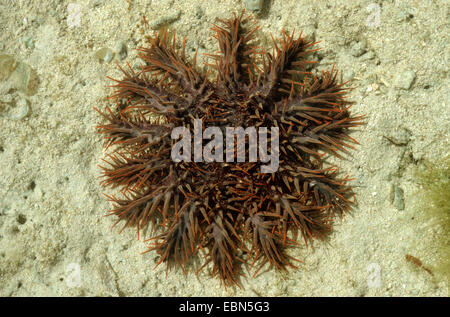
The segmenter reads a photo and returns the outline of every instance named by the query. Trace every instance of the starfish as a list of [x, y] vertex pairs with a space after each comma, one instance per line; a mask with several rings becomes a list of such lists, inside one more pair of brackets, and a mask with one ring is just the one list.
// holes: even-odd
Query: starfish
[[[335, 68], [320, 72], [311, 71], [314, 62], [307, 59], [316, 49], [316, 43], [283, 30], [281, 39], [274, 40], [271, 53], [254, 44], [258, 28], [244, 12], [229, 19], [219, 19], [212, 29], [219, 46], [219, 52], [208, 55], [213, 62], [206, 64], [209, 70], [205, 75], [198, 70], [195, 56], [190, 63], [185, 54], [186, 39], [178, 49], [176, 37], [170, 38], [165, 30], [150, 38], [148, 47], [139, 48], [139, 56], [143, 62], [139, 70], [119, 67], [124, 78], [115, 80], [112, 98], [118, 106], [101, 111], [95, 108], [107, 122], [98, 125], [98, 131], [106, 136], [106, 148], [112, 149], [104, 160], [102, 186], [120, 188], [122, 196], [107, 195], [113, 206], [108, 214], [117, 216], [116, 224], [123, 221], [124, 227], [135, 227], [138, 232], [149, 227], [153, 229], [146, 252], [153, 251], [160, 255], [158, 265], [165, 262], [167, 269], [177, 267], [187, 272], [199, 255], [203, 255], [204, 263], [197, 271], [210, 264], [212, 276], [218, 276], [226, 286], [241, 285], [242, 267], [247, 264], [255, 275], [265, 266], [285, 271], [298, 260], [287, 253], [287, 249], [297, 245], [299, 232], [307, 246], [314, 238], [323, 239], [330, 232], [334, 218], [350, 210], [354, 202], [348, 176], [340, 178], [337, 166], [326, 166], [323, 157], [327, 154], [339, 157], [358, 142], [349, 135], [351, 128], [362, 124], [363, 116], [351, 116], [345, 94], [348, 89], [345, 83], [339, 82]], [[251, 146], [235, 153], [233, 148], [225, 150], [234, 162], [173, 160], [171, 154], [176, 141], [171, 136], [175, 128], [183, 127], [192, 132], [199, 121], [201, 133], [210, 127], [216, 127], [224, 133], [227, 128], [250, 127], [276, 128], [279, 146], [271, 151], [279, 156], [279, 169], [270, 173], [262, 172], [263, 160], [243, 162], [237, 158], [241, 154], [250, 155]], [[205, 145], [207, 140], [193, 140], [194, 145]], [[274, 144], [273, 131], [269, 144]]]

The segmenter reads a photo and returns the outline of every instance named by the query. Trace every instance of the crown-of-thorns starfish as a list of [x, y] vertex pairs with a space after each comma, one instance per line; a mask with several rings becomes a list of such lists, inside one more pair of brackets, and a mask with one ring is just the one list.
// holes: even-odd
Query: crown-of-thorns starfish
[[[350, 103], [345, 99], [346, 85], [339, 82], [334, 68], [314, 74], [307, 66], [314, 63], [306, 58], [316, 50], [312, 41], [283, 31], [281, 39], [273, 41], [273, 49], [271, 53], [260, 47], [253, 45], [258, 27], [244, 13], [227, 20], [218, 19], [218, 24], [213, 27], [220, 51], [211, 55], [213, 63], [207, 64], [216, 74], [215, 80], [211, 80], [209, 74], [203, 74], [196, 68], [196, 54], [191, 64], [186, 60], [184, 40], [181, 48], [177, 50], [175, 36], [169, 40], [166, 30], [149, 39], [149, 46], [138, 50], [143, 63], [139, 70], [120, 68], [124, 77], [114, 82], [115, 93], [110, 97], [118, 102], [116, 108], [107, 107], [105, 112], [96, 109], [108, 123], [98, 124], [98, 131], [106, 136], [106, 147], [112, 149], [104, 161], [102, 185], [121, 188], [122, 197], [108, 196], [114, 205], [110, 213], [124, 223], [124, 227], [134, 227], [138, 230], [150, 227], [161, 232], [148, 239], [149, 251], [156, 251], [168, 268], [175, 266], [186, 272], [193, 259], [201, 254], [205, 259], [204, 266], [212, 262], [212, 276], [218, 275], [225, 285], [239, 285], [243, 265], [247, 264], [257, 273], [264, 265], [283, 270], [293, 266], [293, 259], [285, 250], [295, 244], [299, 232], [307, 244], [314, 238], [322, 238], [330, 231], [334, 216], [343, 214], [351, 208], [353, 192], [348, 183], [349, 177], [339, 178], [337, 167], [324, 167], [324, 153], [337, 156], [357, 142], [349, 136], [349, 128], [361, 125], [363, 116], [351, 116], [349, 111]], [[260, 173], [261, 162], [174, 162], [171, 158], [171, 151], [176, 141], [171, 139], [171, 131], [176, 127], [185, 127], [192, 131], [195, 119], [201, 119], [203, 129], [213, 126], [223, 129], [227, 127], [277, 127], [279, 131], [279, 170], [273, 173]]]

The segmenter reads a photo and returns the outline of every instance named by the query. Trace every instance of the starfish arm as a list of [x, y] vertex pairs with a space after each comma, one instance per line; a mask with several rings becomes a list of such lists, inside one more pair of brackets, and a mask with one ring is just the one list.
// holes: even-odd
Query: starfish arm
[[278, 95], [279, 100], [289, 95], [292, 84], [299, 84], [296, 80], [309, 74], [306, 70], [307, 65], [316, 62], [306, 60], [307, 56], [320, 49], [310, 49], [317, 43], [303, 38], [301, 34], [295, 39], [294, 32], [288, 34], [283, 29], [283, 36], [278, 45], [276, 40], [272, 38], [273, 42], [273, 53], [268, 53], [263, 48], [261, 53], [263, 60], [262, 66], [263, 70], [258, 79], [258, 83], [254, 88], [254, 93], [265, 98], [273, 98]]
[[142, 60], [146, 62], [146, 65], [142, 66], [142, 71], [150, 74], [160, 81], [159, 83], [169, 86], [178, 91], [183, 91], [183, 96], [187, 99], [190, 104], [199, 97], [203, 95], [209, 86], [207, 76], [203, 76], [195, 70], [196, 64], [196, 57], [192, 66], [186, 61], [185, 54], [185, 39], [183, 42], [183, 48], [179, 51], [175, 49], [176, 36], [174, 34], [172, 43], [168, 40], [167, 30], [161, 33], [158, 33], [155, 37], [150, 39], [150, 47], [146, 48], [141, 48], [139, 56]]
[[226, 20], [218, 19], [219, 24], [214, 25], [212, 29], [215, 33], [213, 36], [218, 42], [220, 51], [217, 55], [208, 55], [215, 60], [215, 64], [211, 66], [217, 70], [217, 78], [221, 86], [226, 89], [231, 93], [235, 92], [244, 84], [248, 84], [255, 75], [257, 68], [255, 64], [254, 57], [257, 49], [249, 44], [254, 38], [259, 26], [247, 27], [250, 21], [250, 16], [244, 16], [244, 11], [238, 16], [234, 15], [234, 17]]

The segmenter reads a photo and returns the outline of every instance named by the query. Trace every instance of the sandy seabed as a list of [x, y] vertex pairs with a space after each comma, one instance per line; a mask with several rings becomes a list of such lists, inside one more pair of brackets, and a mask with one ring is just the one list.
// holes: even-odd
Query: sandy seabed
[[[415, 195], [419, 188], [413, 170], [424, 161], [436, 161], [448, 155], [449, 117], [449, 1], [333, 1], [279, 0], [265, 1], [263, 13], [255, 16], [261, 29], [257, 32], [263, 46], [270, 43], [270, 33], [279, 36], [282, 29], [295, 30], [317, 41], [322, 49], [313, 56], [320, 61], [319, 69], [330, 68], [334, 62], [345, 80], [352, 80], [353, 90], [349, 93], [353, 114], [367, 114], [366, 124], [351, 135], [362, 143], [344, 160], [338, 162], [341, 170], [353, 176], [358, 206], [338, 223], [326, 244], [317, 242], [311, 248], [300, 246], [292, 253], [304, 262], [287, 274], [271, 270], [252, 278], [248, 275], [242, 279], [243, 288], [225, 288], [205, 270], [197, 275], [173, 271], [166, 274], [163, 264], [154, 269], [159, 257], [153, 253], [139, 254], [147, 248], [131, 228], [118, 235], [118, 229], [111, 229], [114, 219], [103, 216], [110, 207], [98, 182], [100, 158], [104, 156], [101, 136], [94, 130], [99, 117], [92, 107], [104, 108], [107, 104], [105, 97], [111, 93], [107, 76], [121, 76], [113, 62], [138, 64], [136, 48], [145, 44], [145, 36], [150, 30], [143, 33], [142, 16], [155, 28], [164, 21], [182, 37], [186, 37], [188, 53], [192, 57], [197, 47], [200, 54], [218, 50], [210, 29], [217, 17], [226, 18], [243, 9], [246, 1], [88, 0], [50, 1], [0, 0], [0, 296], [448, 296], [448, 281], [437, 273], [433, 275], [405, 260], [407, 254], [414, 255], [432, 269], [441, 260], [429, 252], [440, 231], [422, 215], [421, 205]], [[8, 65], [15, 65], [15, 70], [10, 75]]]

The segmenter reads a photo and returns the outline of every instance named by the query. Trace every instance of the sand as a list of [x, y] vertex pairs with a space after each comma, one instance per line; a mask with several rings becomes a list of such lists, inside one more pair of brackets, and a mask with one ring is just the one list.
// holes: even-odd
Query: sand
[[98, 181], [100, 159], [103, 155], [102, 139], [94, 130], [99, 117], [92, 108], [96, 106], [102, 109], [107, 105], [106, 96], [111, 93], [107, 76], [119, 77], [115, 62], [137, 64], [136, 48], [145, 43], [145, 36], [142, 32], [142, 15], [155, 28], [164, 21], [176, 29], [179, 37], [186, 37], [189, 56], [199, 47], [199, 54], [218, 50], [209, 28], [217, 17], [229, 17], [245, 8], [245, 1], [90, 0], [50, 1], [1, 0], [0, 5], [0, 55], [9, 55], [20, 65], [9, 78], [0, 81], [0, 296], [410, 296], [449, 296], [448, 280], [438, 274], [432, 275], [404, 259], [410, 253], [432, 269], [440, 261], [429, 251], [440, 232], [426, 217], [416, 217], [423, 212], [415, 195], [419, 189], [413, 171], [422, 162], [444, 158], [449, 152], [449, 50], [448, 1], [335, 1], [279, 0], [265, 1], [263, 12], [256, 17], [261, 28], [258, 34], [263, 45], [268, 45], [271, 31], [277, 37], [283, 29], [300, 31], [320, 42], [321, 50], [314, 57], [320, 61], [319, 69], [330, 68], [334, 62], [345, 80], [351, 79], [354, 88], [349, 94], [355, 114], [367, 114], [366, 124], [351, 135], [362, 143], [344, 160], [336, 162], [344, 172], [353, 176], [358, 204], [351, 213], [336, 223], [335, 229], [326, 243], [317, 242], [308, 248], [301, 245], [291, 253], [303, 261], [296, 270], [285, 273], [266, 271], [253, 278], [246, 272], [242, 288], [225, 288], [205, 270], [198, 275], [172, 271], [166, 274], [164, 265], [154, 269], [159, 257], [153, 253], [139, 254], [147, 249], [131, 228], [118, 235], [118, 228], [111, 229], [114, 219], [105, 215], [110, 206]]

